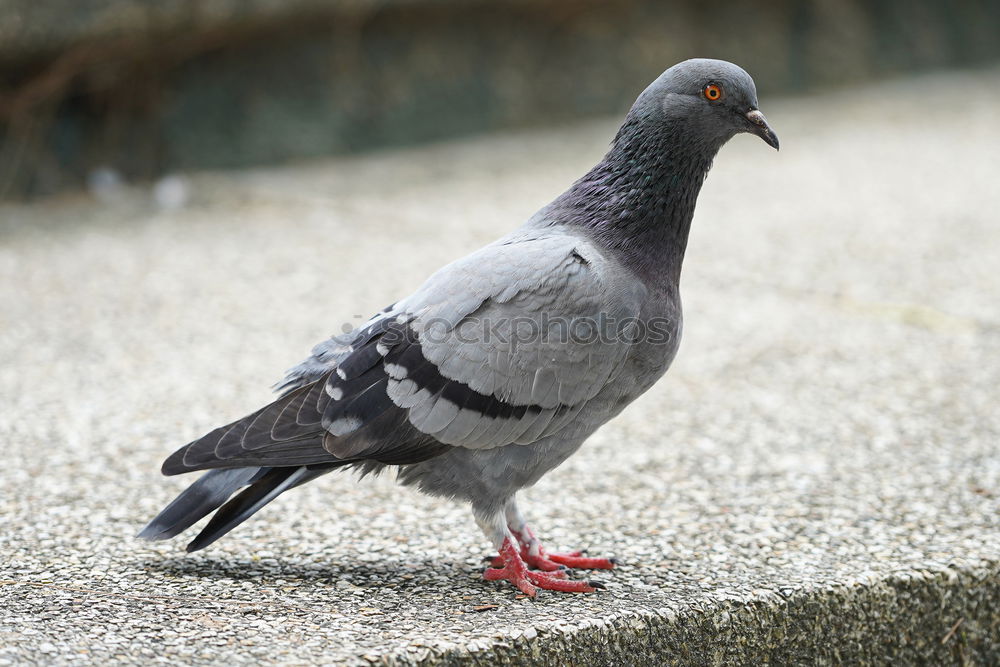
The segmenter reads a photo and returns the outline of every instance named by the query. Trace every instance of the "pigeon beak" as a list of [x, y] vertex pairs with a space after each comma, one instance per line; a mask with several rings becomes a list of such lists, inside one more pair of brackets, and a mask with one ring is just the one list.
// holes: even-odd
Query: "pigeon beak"
[[750, 131], [764, 140], [765, 142], [776, 150], [779, 150], [779, 141], [777, 136], [771, 128], [762, 112], [756, 109], [751, 109], [746, 115], [747, 120], [751, 123], [752, 127]]

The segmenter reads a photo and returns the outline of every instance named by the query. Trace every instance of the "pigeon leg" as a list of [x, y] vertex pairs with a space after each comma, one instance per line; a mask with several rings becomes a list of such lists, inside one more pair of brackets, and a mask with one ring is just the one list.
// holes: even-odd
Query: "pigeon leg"
[[[612, 558], [601, 558], [585, 557], [580, 550], [566, 553], [547, 552], [528, 525], [516, 505], [516, 501], [511, 500], [506, 507], [505, 513], [508, 529], [517, 540], [520, 546], [520, 556], [532, 568], [549, 572], [568, 568], [589, 569], [612, 569], [618, 562]], [[502, 559], [500, 555], [492, 561], [495, 566], [499, 565]]]
[[507, 537], [501, 546], [499, 559], [503, 563], [502, 567], [485, 569], [483, 576], [488, 581], [503, 580], [510, 581], [523, 593], [531, 597], [536, 597], [537, 588], [565, 592], [593, 592], [599, 587], [603, 587], [597, 582], [593, 582], [565, 579], [566, 575], [562, 572], [541, 572], [529, 570], [526, 562], [522, 559], [518, 548], [513, 539]]
[[488, 581], [506, 580], [510, 582], [526, 595], [532, 597], [536, 596], [538, 588], [564, 592], [593, 592], [604, 585], [597, 582], [569, 580], [563, 568], [556, 568], [560, 571], [545, 572], [531, 571], [522, 555], [518, 543], [505, 526], [502, 513], [497, 513], [496, 520], [484, 520], [477, 515], [477, 521], [486, 533], [498, 546], [499, 554], [493, 562], [491, 567], [484, 571], [483, 578]]
[[613, 569], [617, 564], [617, 560], [613, 558], [593, 557], [585, 557], [582, 551], [560, 552], [547, 552], [533, 533], [529, 527], [525, 526], [521, 533], [516, 534], [528, 556], [525, 560], [539, 569], [549, 570], [554, 569], [553, 566], [583, 569]]

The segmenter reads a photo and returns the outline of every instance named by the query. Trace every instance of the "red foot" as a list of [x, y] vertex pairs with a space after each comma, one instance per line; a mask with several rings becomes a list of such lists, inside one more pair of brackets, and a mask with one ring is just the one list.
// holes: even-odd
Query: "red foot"
[[483, 578], [487, 581], [503, 580], [510, 581], [523, 593], [534, 598], [537, 592], [536, 588], [566, 592], [594, 592], [597, 588], [602, 586], [596, 582], [569, 580], [564, 572], [556, 572], [548, 573], [531, 571], [513, 543], [508, 537], [503, 543], [500, 550], [500, 555], [495, 559], [493, 564], [500, 566], [484, 570]]
[[571, 568], [588, 569], [613, 569], [617, 563], [616, 559], [593, 557], [582, 557], [579, 551], [568, 553], [551, 553], [546, 556], [548, 560]]
[[[535, 569], [550, 572], [567, 568], [590, 569], [613, 569], [617, 564], [617, 560], [610, 558], [597, 558], [583, 557], [581, 551], [575, 551], [567, 553], [547, 553], [530, 529], [526, 525], [521, 532], [515, 534], [520, 545], [520, 555], [526, 564]], [[504, 564], [501, 555], [493, 558], [491, 565], [498, 568]]]

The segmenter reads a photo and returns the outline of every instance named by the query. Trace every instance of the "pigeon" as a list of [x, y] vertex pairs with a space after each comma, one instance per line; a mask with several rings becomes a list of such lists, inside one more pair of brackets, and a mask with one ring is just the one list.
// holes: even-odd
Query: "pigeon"
[[394, 468], [397, 481], [431, 495], [468, 503], [477, 523], [498, 553], [483, 572], [484, 580], [508, 582], [531, 598], [539, 590], [594, 592], [601, 582], [573, 578], [572, 569], [611, 569], [615, 559], [546, 551], [521, 512], [515, 496], [576, 452], [587, 438], [662, 377], [677, 353], [682, 327], [679, 277], [697, 197], [718, 150], [737, 133], [753, 133], [777, 150], [780, 142], [759, 109], [754, 81], [742, 68], [721, 60], [691, 59], [670, 67], [637, 97], [602, 161], [518, 229], [437, 271], [409, 296], [380, 311], [355, 330], [323, 341], [279, 383], [280, 398], [243, 418], [216, 429], [175, 451], [161, 466], [165, 476], [207, 470], [139, 532], [142, 539], [160, 540], [174, 537], [214, 511], [212, 518], [187, 546], [189, 552], [207, 547], [286, 491], [338, 469], [353, 468], [364, 475]]

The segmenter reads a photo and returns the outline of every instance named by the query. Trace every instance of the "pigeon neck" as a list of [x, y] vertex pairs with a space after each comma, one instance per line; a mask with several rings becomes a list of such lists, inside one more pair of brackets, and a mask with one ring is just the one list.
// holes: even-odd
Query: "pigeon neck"
[[582, 227], [603, 246], [615, 253], [648, 284], [677, 284], [698, 194], [715, 156], [723, 142], [709, 141], [697, 142], [679, 124], [656, 123], [653, 127], [631, 114], [616, 136], [613, 146], [604, 159], [552, 204], [546, 217], [568, 225]]

